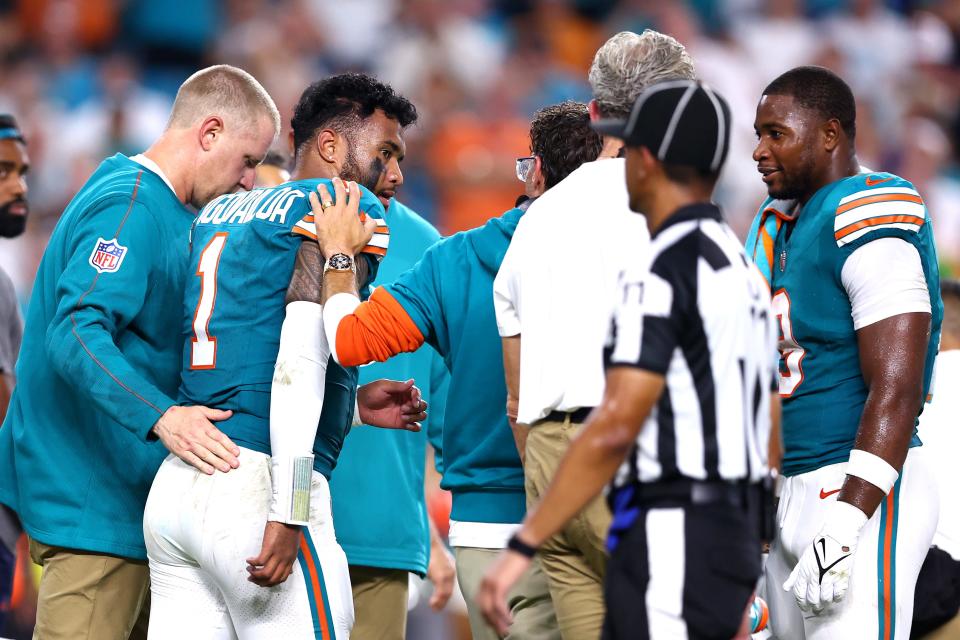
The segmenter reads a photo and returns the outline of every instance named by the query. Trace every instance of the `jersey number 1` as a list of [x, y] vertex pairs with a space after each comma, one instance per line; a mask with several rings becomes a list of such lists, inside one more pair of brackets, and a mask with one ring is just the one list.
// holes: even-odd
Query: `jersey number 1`
[[779, 321], [781, 334], [778, 343], [778, 348], [781, 358], [781, 365], [779, 369], [779, 394], [783, 397], [788, 397], [793, 394], [803, 381], [802, 361], [805, 355], [805, 351], [794, 338], [790, 316], [791, 302], [785, 289], [780, 289], [775, 294], [772, 300], [772, 307]]
[[200, 297], [194, 314], [190, 369], [214, 369], [216, 365], [217, 340], [209, 334], [209, 325], [216, 299], [217, 285], [217, 271], [221, 254], [225, 246], [228, 233], [216, 233], [201, 253], [196, 273], [200, 278]]

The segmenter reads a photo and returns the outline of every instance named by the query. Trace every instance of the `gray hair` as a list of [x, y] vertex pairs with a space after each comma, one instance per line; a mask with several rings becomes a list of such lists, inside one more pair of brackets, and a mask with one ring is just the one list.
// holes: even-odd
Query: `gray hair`
[[199, 120], [215, 114], [235, 116], [244, 126], [255, 125], [259, 116], [267, 115], [273, 123], [275, 135], [279, 134], [281, 127], [280, 114], [273, 100], [261, 84], [247, 71], [228, 65], [215, 65], [201, 70], [190, 76], [181, 86], [175, 99], [167, 128], [185, 128], [193, 125]]
[[663, 81], [681, 79], [695, 80], [696, 76], [693, 61], [681, 43], [672, 37], [649, 29], [639, 35], [633, 32], [625, 31], [612, 36], [597, 52], [590, 69], [588, 78], [599, 110], [603, 116], [611, 118], [624, 118], [628, 117], [638, 96], [650, 85]]

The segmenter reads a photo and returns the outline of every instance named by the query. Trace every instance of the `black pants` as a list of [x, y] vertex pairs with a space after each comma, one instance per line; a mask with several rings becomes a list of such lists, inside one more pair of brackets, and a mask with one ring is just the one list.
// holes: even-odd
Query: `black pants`
[[603, 640], [669, 640], [677, 638], [730, 640], [738, 630], [761, 573], [761, 550], [756, 521], [744, 510], [721, 502], [702, 505], [659, 505], [642, 509], [636, 521], [620, 540], [608, 564], [605, 587], [606, 613], [603, 632]]

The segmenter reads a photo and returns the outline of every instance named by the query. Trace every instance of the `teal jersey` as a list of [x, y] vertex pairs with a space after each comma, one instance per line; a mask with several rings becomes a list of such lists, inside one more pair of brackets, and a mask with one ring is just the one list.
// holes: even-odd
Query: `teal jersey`
[[400, 304], [428, 343], [443, 356], [451, 373], [445, 415], [447, 425], [442, 432], [443, 478], [440, 486], [452, 493], [451, 519], [456, 521], [511, 524], [522, 522], [526, 508], [523, 470], [505, 411], [506, 393], [501, 343], [492, 302], [493, 283], [516, 228], [526, 209], [523, 205], [490, 220], [482, 226], [446, 238], [429, 249], [417, 265], [383, 288]]
[[[216, 425], [239, 446], [270, 454], [270, 391], [285, 313], [285, 299], [300, 242], [315, 239], [312, 213], [308, 196], [322, 182], [333, 192], [330, 181], [314, 179], [286, 183], [278, 186], [222, 196], [201, 209], [191, 234], [189, 267], [193, 275], [188, 278], [182, 301], [183, 365], [179, 395], [181, 402], [234, 411], [232, 417]], [[324, 402], [314, 446], [314, 468], [328, 478], [335, 464], [344, 438], [352, 423], [357, 383], [357, 368], [342, 368], [331, 359], [327, 368]], [[370, 261], [369, 283], [375, 278], [379, 261], [386, 249], [387, 229], [382, 223], [363, 255]], [[373, 194], [362, 188], [361, 212], [382, 220], [384, 208]]]
[[[376, 362], [360, 368], [360, 384], [383, 378], [397, 380], [414, 379], [429, 404], [428, 415], [421, 431], [417, 433], [368, 427], [353, 429], [346, 439], [330, 484], [337, 540], [346, 554], [349, 564], [409, 571], [424, 575], [429, 561], [429, 534], [424, 496], [424, 474], [428, 434], [439, 436], [443, 421], [446, 385], [449, 376], [445, 363], [433, 348], [425, 345], [412, 353], [399, 354], [385, 362]], [[441, 238], [432, 225], [397, 200], [393, 200], [386, 212], [391, 238], [390, 250], [381, 263], [374, 286], [389, 284], [418, 262], [428, 248]]]
[[168, 452], [150, 433], [152, 426], [175, 401], [180, 373], [180, 311], [187, 274], [188, 236], [193, 217], [159, 175], [119, 153], [103, 162], [72, 199], [54, 229], [39, 266], [27, 314], [22, 346], [16, 369], [17, 384], [0, 435], [0, 501], [17, 511], [30, 537], [44, 544], [146, 560], [142, 529], [143, 509], [154, 475]]
[[[830, 184], [817, 191], [794, 220], [781, 223], [772, 246], [771, 285], [773, 308], [781, 323], [779, 384], [783, 410], [782, 429], [785, 450], [782, 473], [793, 476], [847, 460], [856, 438], [868, 391], [862, 372], [850, 301], [840, 277], [845, 262], [856, 249], [879, 238], [901, 238], [918, 250], [929, 292], [932, 317], [923, 384], [924, 394], [928, 392], [939, 342], [943, 311], [939, 290], [939, 275], [931, 219], [920, 196], [909, 182], [889, 173], [858, 174]], [[762, 206], [760, 214], [777, 204], [769, 200]], [[920, 445], [915, 431], [911, 446]]]

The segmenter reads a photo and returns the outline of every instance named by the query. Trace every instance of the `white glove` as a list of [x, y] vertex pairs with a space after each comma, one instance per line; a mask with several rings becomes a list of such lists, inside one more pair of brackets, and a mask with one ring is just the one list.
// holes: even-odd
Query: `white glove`
[[832, 603], [841, 601], [848, 589], [856, 548], [860, 532], [868, 518], [861, 510], [848, 503], [837, 500], [828, 507], [824, 524], [821, 530], [814, 538], [812, 543], [805, 551], [783, 586], [785, 591], [792, 590], [798, 605], [802, 611], [812, 610], [816, 615]]

